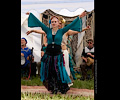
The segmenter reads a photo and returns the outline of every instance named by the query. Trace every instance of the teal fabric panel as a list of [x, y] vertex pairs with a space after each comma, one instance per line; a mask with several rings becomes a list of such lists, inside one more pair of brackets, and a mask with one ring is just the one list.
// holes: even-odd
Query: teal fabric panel
[[75, 77], [75, 72], [73, 68], [72, 59], [69, 53], [69, 63], [70, 71], [72, 75], [74, 80], [78, 79]]

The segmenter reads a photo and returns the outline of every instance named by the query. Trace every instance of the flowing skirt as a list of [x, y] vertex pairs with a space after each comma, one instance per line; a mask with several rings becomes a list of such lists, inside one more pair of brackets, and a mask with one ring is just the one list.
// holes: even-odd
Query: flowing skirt
[[65, 93], [69, 90], [68, 83], [71, 83], [71, 81], [69, 77], [65, 68], [65, 64], [63, 55], [62, 53], [58, 55], [55, 56], [49, 55], [45, 53], [41, 60], [41, 67], [40, 74], [41, 80], [46, 88], [47, 88], [48, 91], [52, 91], [53, 92], [58, 91], [62, 93]]

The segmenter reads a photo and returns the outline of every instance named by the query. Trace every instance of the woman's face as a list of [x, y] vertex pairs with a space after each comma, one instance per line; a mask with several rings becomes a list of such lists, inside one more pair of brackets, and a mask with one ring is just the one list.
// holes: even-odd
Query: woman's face
[[62, 27], [62, 22], [60, 20], [59, 23], [58, 28], [61, 29]]
[[53, 28], [58, 28], [59, 23], [57, 18], [54, 17], [51, 21], [51, 24]]

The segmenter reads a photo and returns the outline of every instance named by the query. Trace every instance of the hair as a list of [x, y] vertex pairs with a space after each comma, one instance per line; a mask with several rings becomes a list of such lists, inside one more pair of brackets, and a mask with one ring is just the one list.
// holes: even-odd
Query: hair
[[87, 42], [92, 41], [90, 42], [94, 42], [93, 39], [88, 39]]
[[63, 19], [62, 15], [61, 17], [60, 15], [58, 18], [59, 21], [62, 21]]
[[59, 22], [60, 20], [62, 23], [62, 29], [64, 27], [66, 20], [61, 16], [52, 16], [49, 21], [49, 24], [51, 24], [51, 20], [54, 18], [57, 18]]
[[59, 21], [59, 17], [57, 16], [52, 16], [50, 20], [54, 19], [52, 18], [57, 18]]
[[58, 20], [65, 24], [65, 20], [61, 15], [60, 17], [59, 15]]

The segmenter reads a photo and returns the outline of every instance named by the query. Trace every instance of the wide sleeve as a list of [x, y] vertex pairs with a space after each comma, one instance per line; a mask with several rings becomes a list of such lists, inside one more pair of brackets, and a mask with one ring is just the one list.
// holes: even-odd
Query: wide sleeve
[[81, 32], [82, 30], [82, 18], [78, 18], [80, 19], [70, 28], [71, 30]]
[[28, 19], [28, 27], [32, 27], [30, 28], [35, 27], [41, 27], [44, 32], [45, 30], [46, 35], [47, 33], [47, 32], [49, 29], [49, 27], [48, 27], [44, 24], [37, 18], [31, 13], [30, 12]]
[[70, 29], [74, 31], [78, 31], [78, 32], [82, 31], [82, 19], [78, 17], [74, 20], [68, 25], [62, 29], [62, 33], [64, 34], [65, 33]]

